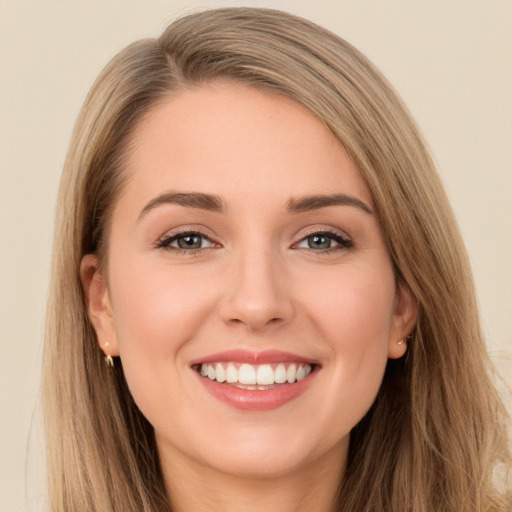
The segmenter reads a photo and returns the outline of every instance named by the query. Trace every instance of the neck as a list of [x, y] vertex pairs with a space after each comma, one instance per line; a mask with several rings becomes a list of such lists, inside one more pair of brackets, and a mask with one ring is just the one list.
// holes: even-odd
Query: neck
[[191, 460], [184, 454], [173, 450], [171, 458], [161, 453], [162, 467], [173, 512], [202, 512], [220, 510], [224, 512], [251, 512], [265, 510], [271, 510], [277, 512], [332, 512], [336, 511], [339, 484], [343, 471], [343, 467], [346, 456], [346, 445], [333, 450], [329, 454], [285, 475], [258, 476], [222, 473], [211, 467], [205, 466]]

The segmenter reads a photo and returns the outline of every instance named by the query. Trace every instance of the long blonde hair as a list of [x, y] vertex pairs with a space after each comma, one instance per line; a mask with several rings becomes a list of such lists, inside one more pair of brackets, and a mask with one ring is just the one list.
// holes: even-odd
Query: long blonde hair
[[113, 372], [106, 368], [88, 317], [79, 272], [81, 258], [88, 253], [103, 255], [108, 249], [109, 217], [124, 180], [123, 159], [135, 126], [148, 111], [174, 91], [216, 79], [233, 80], [291, 98], [314, 113], [345, 148], [370, 188], [398, 281], [406, 284], [416, 298], [420, 314], [406, 358], [389, 362], [380, 392], [372, 408], [352, 432], [346, 471], [340, 486], [339, 510], [349, 512], [417, 511], [440, 512], [478, 512], [505, 511], [511, 497], [505, 489], [510, 463], [505, 412], [492, 382], [491, 367], [480, 330], [472, 280], [465, 250], [453, 215], [430, 156], [415, 125], [396, 93], [367, 59], [342, 39], [310, 22], [285, 13], [265, 9], [233, 8], [214, 10], [188, 16], [171, 24], [159, 39], [147, 39], [132, 44], [110, 62], [91, 89], [77, 122], [65, 164], [59, 195], [44, 360], [43, 394], [45, 411], [50, 507], [51, 512], [88, 511], [162, 511], [169, 508], [152, 428], [136, 407], [127, 387], [120, 363]]

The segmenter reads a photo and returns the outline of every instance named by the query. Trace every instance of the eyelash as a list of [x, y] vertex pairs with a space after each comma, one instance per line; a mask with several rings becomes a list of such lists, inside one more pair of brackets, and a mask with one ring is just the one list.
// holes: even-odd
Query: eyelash
[[192, 230], [184, 230], [168, 236], [165, 236], [157, 242], [157, 248], [169, 251], [174, 251], [179, 254], [186, 255], [200, 255], [203, 251], [213, 248], [211, 247], [203, 247], [195, 249], [190, 249], [175, 247], [169, 245], [176, 241], [180, 238], [188, 236], [197, 236], [215, 245], [219, 245], [210, 238], [204, 234], [198, 231]]
[[[317, 255], [352, 249], [354, 246], [353, 242], [349, 239], [336, 232], [326, 230], [322, 230], [309, 233], [292, 246], [298, 250], [303, 249], [310, 251]], [[196, 236], [215, 245], [219, 245], [206, 235], [198, 231], [192, 230], [184, 230], [164, 237], [158, 241], [156, 247], [163, 250], [172, 251], [182, 255], [197, 255], [215, 247], [203, 247], [192, 249], [181, 248], [171, 246], [172, 243], [185, 236]], [[338, 245], [324, 249], [318, 250], [311, 248], [302, 248], [297, 246], [304, 242], [309, 238], [314, 236], [325, 237], [335, 241]]]
[[325, 237], [335, 241], [339, 245], [332, 247], [327, 248], [319, 250], [310, 248], [297, 248], [299, 249], [303, 249], [314, 252], [314, 254], [322, 254], [331, 253], [343, 250], [348, 250], [354, 248], [354, 243], [348, 238], [340, 234], [340, 233], [328, 230], [321, 230], [319, 231], [313, 231], [302, 238], [298, 243], [294, 244], [294, 247], [301, 243], [306, 241], [309, 238], [314, 236], [321, 237]]

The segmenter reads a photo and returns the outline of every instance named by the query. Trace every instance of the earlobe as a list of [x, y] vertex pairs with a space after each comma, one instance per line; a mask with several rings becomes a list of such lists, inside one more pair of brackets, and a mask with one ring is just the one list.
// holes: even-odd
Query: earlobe
[[397, 359], [401, 357], [406, 353], [410, 339], [410, 335], [416, 323], [418, 314], [418, 308], [416, 299], [409, 288], [406, 284], [401, 284], [397, 286], [395, 302], [395, 308], [392, 321], [393, 325], [390, 331], [390, 337], [388, 343], [388, 357], [392, 359]]
[[88, 254], [83, 257], [81, 262], [80, 271], [81, 280], [87, 305], [87, 310], [89, 318], [95, 330], [99, 346], [107, 356], [119, 356], [118, 342], [115, 328], [113, 312], [106, 280], [101, 270], [98, 258], [92, 254]]

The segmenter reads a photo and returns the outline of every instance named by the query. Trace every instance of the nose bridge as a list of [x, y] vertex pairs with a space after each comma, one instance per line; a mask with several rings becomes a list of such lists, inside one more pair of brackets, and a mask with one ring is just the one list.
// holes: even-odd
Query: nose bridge
[[222, 314], [225, 321], [233, 324], [243, 324], [250, 330], [262, 330], [272, 325], [282, 324], [289, 320], [293, 313], [293, 306], [285, 282], [284, 267], [277, 251], [272, 248], [270, 243], [262, 244], [260, 238], [257, 243], [249, 242], [235, 251], [228, 271], [230, 275], [222, 309]]

